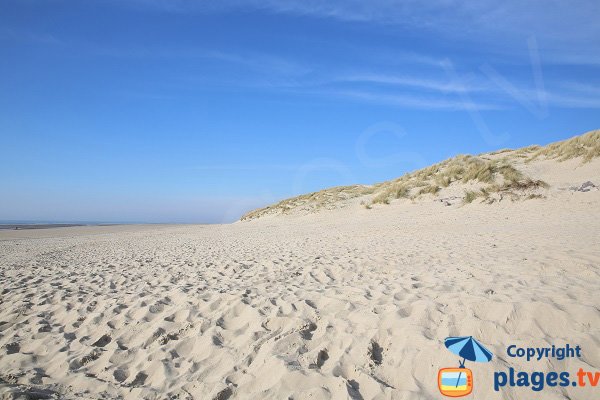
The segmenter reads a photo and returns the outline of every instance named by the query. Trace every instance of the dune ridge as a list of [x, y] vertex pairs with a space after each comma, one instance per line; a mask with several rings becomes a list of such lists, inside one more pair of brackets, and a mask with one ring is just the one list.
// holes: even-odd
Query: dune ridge
[[343, 207], [356, 203], [353, 199], [359, 199], [359, 203], [367, 208], [371, 208], [375, 204], [387, 204], [396, 199], [419, 201], [426, 197], [434, 197], [446, 202], [450, 200], [455, 203], [460, 199], [464, 203], [470, 203], [478, 198], [485, 203], [494, 203], [505, 199], [516, 200], [532, 199], [544, 197], [550, 186], [534, 174], [528, 164], [546, 160], [556, 160], [560, 162], [577, 158], [583, 163], [587, 163], [600, 156], [600, 130], [594, 130], [578, 136], [542, 147], [534, 145], [514, 150], [505, 149], [476, 156], [460, 155], [419, 170], [406, 174], [396, 179], [372, 185], [356, 185], [335, 187], [283, 200], [273, 205], [251, 211], [241, 217], [242, 222], [270, 215], [286, 214], [296, 212], [312, 212]]

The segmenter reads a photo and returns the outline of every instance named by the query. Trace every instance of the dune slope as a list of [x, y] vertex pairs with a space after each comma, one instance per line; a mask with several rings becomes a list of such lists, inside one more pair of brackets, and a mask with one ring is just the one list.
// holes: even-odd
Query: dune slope
[[460, 155], [411, 173], [406, 174], [397, 179], [371, 185], [340, 186], [283, 200], [273, 205], [252, 211], [242, 216], [241, 220], [250, 220], [267, 216], [299, 213], [303, 214], [352, 206], [359, 204], [367, 208], [371, 207], [375, 204], [388, 204], [396, 199], [415, 202], [434, 198], [447, 204], [470, 203], [477, 199], [488, 204], [505, 200], [524, 200], [545, 197], [550, 186], [542, 178], [534, 166], [549, 160], [561, 162], [573, 160], [583, 164], [588, 163], [600, 156], [600, 129], [573, 138], [541, 147], [536, 145], [514, 150], [506, 149], [476, 156]]

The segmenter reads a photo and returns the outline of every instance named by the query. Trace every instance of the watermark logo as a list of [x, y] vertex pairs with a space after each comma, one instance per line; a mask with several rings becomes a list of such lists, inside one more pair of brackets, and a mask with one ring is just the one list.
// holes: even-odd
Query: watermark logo
[[463, 337], [449, 337], [445, 339], [445, 345], [448, 350], [462, 358], [458, 368], [443, 368], [438, 371], [438, 387], [442, 395], [449, 397], [460, 397], [468, 395], [472, 392], [474, 383], [472, 371], [464, 366], [467, 360], [475, 362], [488, 362], [492, 359], [493, 355], [487, 348], [470, 335]]
[[[574, 373], [571, 371], [538, 371], [530, 372], [517, 370], [510, 366], [507, 371], [496, 371], [493, 378], [494, 384], [494, 391], [498, 392], [505, 387], [519, 387], [530, 388], [532, 391], [537, 392], [550, 388], [565, 388], [569, 387], [580, 388], [588, 386], [588, 389], [597, 387], [600, 383], [600, 371], [590, 371], [580, 368]], [[582, 357], [582, 348], [578, 345], [567, 344], [559, 346], [554, 345], [547, 347], [520, 347], [514, 344], [507, 347], [507, 356], [513, 358], [520, 358], [530, 362], [546, 362], [552, 359], [560, 361], [570, 358], [579, 359]]]

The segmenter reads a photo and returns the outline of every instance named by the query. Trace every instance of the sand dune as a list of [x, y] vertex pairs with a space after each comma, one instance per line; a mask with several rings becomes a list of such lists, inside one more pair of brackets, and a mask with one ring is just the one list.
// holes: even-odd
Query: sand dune
[[[458, 366], [458, 359], [442, 346], [446, 336], [474, 335], [497, 355], [490, 364], [469, 364], [477, 379], [471, 399], [533, 398], [556, 399], [592, 399], [599, 389], [587, 387], [546, 388], [542, 396], [528, 388], [508, 388], [494, 392], [491, 372], [512, 366], [524, 371], [600, 370], [600, 315], [598, 297], [600, 289], [600, 190], [579, 191], [572, 188], [588, 181], [600, 184], [600, 162], [576, 157], [563, 162], [544, 158], [522, 165], [523, 172], [550, 184], [543, 197], [529, 200], [446, 204], [429, 195], [418, 201], [400, 199], [368, 209], [357, 202], [324, 212], [269, 216], [231, 225], [74, 227], [43, 230], [0, 232], [0, 393], [7, 398], [250, 399], [439, 399], [437, 369]], [[540, 346], [574, 343], [583, 347], [583, 358], [533, 363], [505, 356], [507, 345]]]
[[347, 207], [353, 207], [359, 204], [369, 209], [378, 204], [389, 204], [396, 200], [416, 202], [433, 198], [447, 205], [459, 203], [483, 202], [490, 204], [507, 200], [515, 201], [546, 197], [549, 191], [565, 188], [550, 185], [563, 176], [570, 182], [579, 175], [585, 176], [585, 172], [575, 170], [582, 168], [589, 170], [588, 175], [596, 176], [592, 161], [600, 157], [600, 130], [596, 130], [542, 147], [536, 145], [514, 150], [505, 149], [476, 156], [466, 155], [459, 155], [419, 170], [408, 173], [396, 179], [371, 185], [339, 186], [283, 200], [275, 204], [249, 212], [240, 218], [245, 221], [279, 215], [306, 214]]

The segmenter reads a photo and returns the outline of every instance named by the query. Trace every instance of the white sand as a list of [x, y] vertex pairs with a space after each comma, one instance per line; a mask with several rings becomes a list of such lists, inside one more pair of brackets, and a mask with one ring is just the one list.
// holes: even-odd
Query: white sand
[[[589, 180], [600, 183], [600, 165], [596, 162], [584, 166], [549, 163], [530, 166], [556, 187], [548, 199], [446, 207], [437, 201], [403, 202], [367, 210], [359, 206], [304, 216], [277, 217], [223, 226], [165, 226], [83, 227], [33, 231], [0, 231], [0, 393], [10, 398], [23, 391], [72, 398], [287, 399], [439, 399], [437, 369], [458, 366], [458, 359], [443, 347], [444, 337], [456, 335], [474, 335], [497, 355], [490, 364], [466, 363], [475, 373], [475, 387], [470, 399], [532, 398], [555, 399], [590, 399], [598, 397], [600, 388], [547, 388], [538, 394], [527, 388], [507, 388], [494, 393], [491, 380], [494, 370], [557, 371], [600, 370], [600, 192], [574, 193], [559, 187]], [[532, 362], [506, 357], [507, 345], [542, 346], [566, 343], [583, 346], [582, 359]]]

